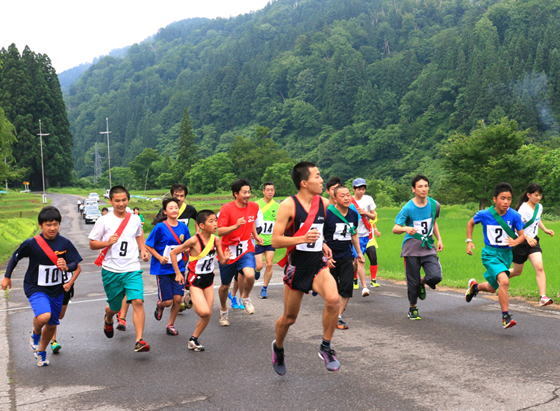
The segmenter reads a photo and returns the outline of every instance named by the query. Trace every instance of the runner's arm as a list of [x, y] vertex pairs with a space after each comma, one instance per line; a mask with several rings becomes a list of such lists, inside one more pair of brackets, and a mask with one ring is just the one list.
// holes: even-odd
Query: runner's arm
[[397, 224], [396, 223], [392, 230], [393, 233], [396, 234], [400, 234], [407, 233], [410, 235], [412, 235], [416, 233], [416, 229], [415, 231], [414, 227], [404, 226]]
[[148, 252], [161, 263], [163, 264], [162, 259], [163, 261], [165, 257], [164, 257], [160, 254], [153, 248], [145, 244], [145, 247]]
[[178, 264], [177, 255], [183, 252], [187, 252], [188, 250], [193, 249], [196, 245], [196, 237], [191, 237], [180, 245], [172, 250], [171, 250], [170, 254], [170, 258], [172, 266], [176, 275], [182, 275], [179, 268]]
[[357, 233], [353, 235], [352, 236], [352, 243], [357, 254], [357, 258], [360, 262], [365, 263], [365, 259], [361, 250], [360, 244], [359, 242], [359, 238], [357, 234]]
[[510, 247], [514, 247], [524, 242], [526, 239], [524, 232], [524, 230], [518, 230], [517, 233], [518, 237], [514, 240], [510, 238], [509, 242], [508, 240], [508, 244]]
[[234, 231], [246, 223], [245, 218], [242, 217], [237, 220], [236, 224], [232, 225], [233, 226], [218, 227], [217, 232], [218, 236], [222, 237]]
[[136, 237], [137, 244], [140, 251], [140, 255], [143, 261], [148, 261], [149, 257], [149, 253], [146, 249], [145, 240], [143, 233], [142, 234]]
[[272, 248], [285, 248], [295, 246], [304, 243], [311, 243], [316, 241], [320, 235], [317, 230], [310, 230], [304, 236], [292, 237], [285, 235], [285, 230], [289, 223], [294, 217], [294, 212], [293, 199], [287, 197], [280, 205], [277, 213], [277, 217], [272, 234]]
[[221, 243], [221, 239], [216, 237], [215, 240], [216, 249], [218, 258], [218, 261], [222, 264], [226, 264], [230, 256], [229, 253], [229, 248], [228, 250], [227, 248], [225, 253], [223, 252]]
[[545, 227], [541, 219], [538, 224], [539, 228], [540, 228], [547, 234], [551, 236], [554, 236], [554, 231], [549, 229]]
[[444, 249], [442, 238], [440, 233], [439, 228], [437, 221], [433, 223], [435, 224], [434, 225], [433, 232], [435, 237], [436, 237], [438, 243], [437, 246], [437, 251], [443, 251], [443, 247]]
[[466, 246], [466, 253], [470, 255], [472, 255], [472, 251], [475, 247], [475, 245], [473, 241], [472, 242], [472, 237], [474, 226], [475, 225], [474, 218], [472, 218], [467, 222], [466, 231], [466, 237], [467, 241]]
[[73, 271], [73, 275], [70, 281], [69, 281], [63, 285], [63, 287], [65, 291], [69, 291], [77, 279], [81, 272], [81, 267], [78, 263], [76, 267]]

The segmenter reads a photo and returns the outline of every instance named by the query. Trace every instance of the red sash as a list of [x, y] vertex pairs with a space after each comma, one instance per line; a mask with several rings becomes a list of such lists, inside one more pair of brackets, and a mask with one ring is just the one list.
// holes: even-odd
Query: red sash
[[[164, 221], [164, 223], [174, 238], [176, 242], [180, 245], [182, 244], [179, 238], [176, 234], [173, 229], [168, 223], [167, 221]], [[186, 253], [183, 253], [183, 255], [182, 259], [185, 261], [187, 261]]]
[[[308, 215], [302, 226], [293, 234], [293, 237], [301, 236], [306, 234], [309, 230], [315, 219], [319, 210], [319, 206], [322, 201], [322, 196], [316, 195], [313, 199], [311, 205]], [[285, 267], [288, 261], [288, 257], [295, 248], [295, 246], [289, 246], [286, 251], [286, 255], [278, 262], [278, 266]]]
[[36, 235], [34, 238], [37, 243], [41, 249], [51, 261], [54, 265], [57, 265], [58, 257], [52, 249], [44, 239], [40, 235]]
[[[125, 217], [121, 223], [120, 224], [115, 233], [119, 237], [121, 236], [128, 223], [130, 219], [132, 214], [131, 213], [127, 213]], [[112, 245], [106, 247], [102, 249], [95, 261], [95, 265], [100, 266], [102, 266], [103, 261], [107, 253], [112, 246]]]
[[[363, 215], [361, 215], [361, 218], [363, 223], [365, 227], [368, 231], [368, 236], [370, 240], [372, 237], [372, 227], [368, 217]], [[358, 204], [354, 198], [352, 196], [352, 204], [358, 209], [360, 208]]]

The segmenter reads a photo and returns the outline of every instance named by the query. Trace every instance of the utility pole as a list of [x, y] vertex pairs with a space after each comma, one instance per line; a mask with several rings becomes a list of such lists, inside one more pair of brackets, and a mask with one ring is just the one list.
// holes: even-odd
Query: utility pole
[[107, 138], [107, 142], [108, 162], [108, 168], [109, 184], [109, 188], [113, 187], [112, 186], [111, 170], [110, 155], [110, 141], [109, 136], [111, 133], [111, 131], [109, 131], [108, 121], [108, 117], [106, 117], [106, 131], [102, 132], [98, 132], [101, 134], [105, 134]]
[[39, 131], [38, 135], [40, 138], [40, 148], [41, 160], [42, 182], [42, 190], [43, 188], [42, 197], [42, 203], [46, 203], [47, 202], [46, 197], [45, 185], [44, 164], [43, 156], [42, 137], [47, 135], [48, 137], [49, 133], [42, 133], [42, 126], [40, 118], [39, 120]]

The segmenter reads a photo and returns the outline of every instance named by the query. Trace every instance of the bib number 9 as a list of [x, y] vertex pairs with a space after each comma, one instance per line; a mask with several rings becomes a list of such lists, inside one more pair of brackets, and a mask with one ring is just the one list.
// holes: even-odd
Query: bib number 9
[[127, 253], [128, 246], [128, 242], [126, 241], [122, 241], [119, 250], [119, 256], [121, 257], [125, 257]]

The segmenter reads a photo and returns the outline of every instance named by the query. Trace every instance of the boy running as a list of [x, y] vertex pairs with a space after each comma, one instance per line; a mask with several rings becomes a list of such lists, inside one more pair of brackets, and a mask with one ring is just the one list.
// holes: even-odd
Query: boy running
[[334, 191], [337, 187], [342, 185], [342, 182], [340, 178], [336, 176], [333, 176], [328, 180], [326, 184], [326, 188], [329, 198], [329, 204], [335, 205], [336, 203], [335, 198]]
[[[196, 216], [197, 234], [175, 249], [170, 254], [175, 273], [175, 281], [182, 283], [187, 282], [190, 286], [192, 300], [195, 311], [200, 318], [187, 344], [187, 349], [199, 352], [206, 349], [198, 340], [210, 320], [214, 298], [213, 284], [214, 272], [214, 264], [216, 253], [221, 263], [225, 263], [229, 256], [229, 248], [223, 253], [221, 247], [221, 240], [214, 235], [218, 224], [216, 214], [209, 210], [202, 210]], [[179, 254], [188, 250], [189, 254], [188, 272], [186, 280], [177, 261]]]
[[263, 245], [257, 244], [255, 248], [256, 270], [258, 274], [263, 267], [263, 255], [264, 253], [266, 268], [260, 295], [261, 300], [268, 298], [267, 289], [271, 279], [273, 271], [273, 261], [275, 250], [271, 244], [272, 233], [274, 226], [279, 205], [274, 199], [275, 189], [273, 182], [267, 182], [263, 184], [263, 198], [257, 201], [259, 208], [257, 231], [260, 227], [260, 235], [263, 241]]
[[239, 282], [240, 293], [245, 310], [249, 314], [253, 314], [255, 310], [249, 296], [255, 282], [255, 263], [253, 237], [258, 244], [262, 245], [263, 241], [257, 233], [255, 224], [258, 214], [258, 205], [254, 202], [250, 202], [251, 192], [251, 185], [247, 180], [241, 179], [232, 183], [231, 188], [234, 201], [224, 204], [220, 210], [218, 220], [218, 234], [222, 239], [222, 250], [225, 254], [227, 248], [230, 254], [226, 264], [220, 264], [221, 285], [219, 289], [219, 297], [221, 306], [219, 324], [223, 326], [229, 326], [227, 303], [229, 286], [236, 273], [242, 273], [244, 280]]
[[478, 212], [468, 221], [466, 229], [466, 251], [470, 256], [475, 246], [472, 237], [474, 225], [478, 223], [482, 223], [485, 246], [482, 250], [482, 262], [486, 270], [484, 277], [488, 281], [480, 284], [474, 279], [469, 280], [467, 290], [465, 294], [467, 303], [481, 291], [492, 293], [498, 292], [498, 298], [502, 313], [502, 328], [510, 328], [516, 325], [516, 321], [512, 319], [509, 313], [509, 279], [510, 273], [509, 268], [513, 260], [512, 248], [525, 241], [524, 224], [519, 213], [511, 208], [513, 189], [509, 183], [501, 183], [495, 186], [493, 198], [494, 206]]
[[337, 326], [338, 329], [348, 329], [348, 324], [343, 320], [342, 316], [353, 293], [354, 257], [353, 255], [352, 244], [357, 251], [357, 260], [362, 263], [364, 262], [364, 257], [359, 246], [358, 234], [356, 229], [358, 225], [358, 214], [350, 208], [351, 202], [351, 198], [350, 191], [345, 186], [337, 186], [334, 191], [336, 205], [329, 205], [327, 209], [325, 228], [325, 240], [327, 244], [332, 251], [333, 257], [331, 264], [330, 271], [337, 283], [338, 290], [341, 300]]
[[[150, 274], [155, 275], [158, 288], [158, 298], [154, 314], [155, 320], [160, 321], [165, 307], [171, 307], [165, 333], [172, 336], [178, 335], [175, 322], [184, 293], [184, 282], [176, 281], [175, 270], [171, 263], [170, 252], [190, 238], [188, 227], [183, 223], [177, 220], [179, 213], [179, 201], [174, 198], [165, 198], [162, 203], [163, 214], [167, 218], [162, 221], [157, 221], [146, 242], [146, 248], [152, 254], [150, 269]], [[181, 272], [185, 273], [185, 262], [180, 254], [178, 268]]]
[[119, 312], [125, 295], [133, 307], [133, 322], [135, 327], [136, 341], [133, 351], [140, 352], [146, 352], [150, 350], [150, 346], [143, 338], [145, 316], [143, 303], [144, 297], [144, 291], [142, 275], [139, 258], [139, 254], [144, 261], [149, 260], [149, 254], [145, 247], [142, 225], [138, 216], [126, 211], [130, 196], [125, 186], [115, 186], [110, 189], [109, 196], [113, 211], [98, 219], [89, 235], [90, 245], [91, 250], [102, 250], [95, 265], [101, 265], [102, 280], [107, 299], [108, 305], [105, 309], [104, 322], [104, 332], [107, 338], [112, 338], [114, 334], [113, 323], [113, 316]]
[[11, 288], [11, 275], [18, 262], [25, 257], [29, 258], [29, 264], [24, 277], [23, 288], [33, 311], [34, 315], [30, 345], [37, 360], [36, 364], [40, 367], [49, 365], [46, 349], [56, 331], [64, 297], [64, 284], [69, 281], [69, 275], [76, 270], [82, 259], [73, 244], [67, 239], [59, 234], [62, 217], [58, 209], [48, 205], [40, 211], [38, 217], [38, 223], [41, 229], [40, 234], [23, 242], [14, 253], [8, 263], [1, 286], [3, 290]]
[[323, 230], [328, 200], [322, 197], [323, 183], [319, 170], [315, 164], [308, 162], [300, 162], [292, 169], [292, 179], [298, 191], [296, 195], [286, 198], [280, 205], [272, 237], [273, 248], [288, 248], [287, 258], [278, 263], [285, 268], [284, 283], [284, 311], [275, 323], [275, 339], [272, 343], [272, 363], [274, 371], [283, 376], [286, 372], [284, 356], [284, 341], [290, 326], [294, 324], [299, 313], [304, 293], [314, 290], [324, 299], [323, 324], [323, 339], [318, 352], [328, 371], [338, 371], [340, 367], [335, 351], [331, 347], [331, 340], [335, 330], [340, 306], [340, 300], [336, 283], [327, 266], [328, 260], [332, 258], [331, 249], [324, 243]]
[[[441, 266], [437, 254], [444, 248], [437, 221], [440, 211], [440, 205], [435, 200], [428, 196], [429, 190], [429, 179], [422, 175], [416, 175], [411, 182], [414, 198], [408, 201], [396, 217], [392, 233], [397, 234], [405, 234], [402, 245], [401, 255], [404, 259], [407, 284], [407, 292], [410, 306], [407, 317], [412, 320], [421, 320], [417, 306], [418, 298], [422, 300], [426, 298], [425, 283], [434, 290], [442, 278]], [[420, 268], [424, 269], [425, 277], [421, 279]], [[433, 234], [437, 240], [437, 245], [434, 249]]]

